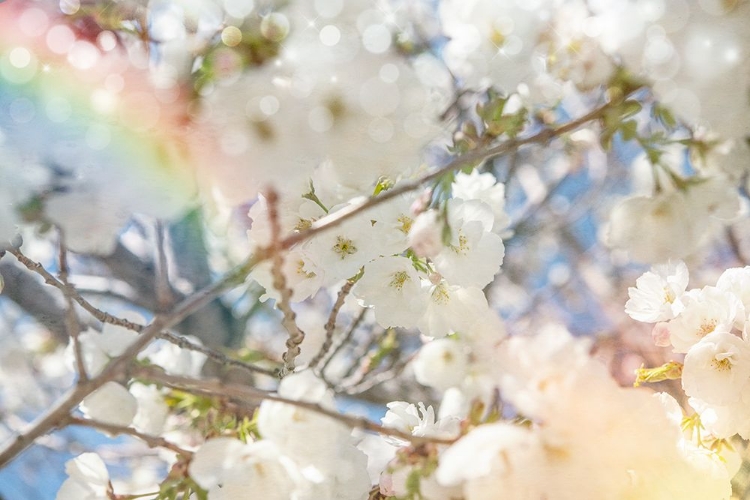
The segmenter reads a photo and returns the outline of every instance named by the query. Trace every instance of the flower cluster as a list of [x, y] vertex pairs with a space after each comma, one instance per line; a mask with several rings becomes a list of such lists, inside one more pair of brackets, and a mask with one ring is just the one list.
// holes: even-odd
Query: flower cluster
[[[442, 337], [449, 333], [470, 329], [473, 323], [489, 315], [489, 308], [480, 289], [490, 283], [499, 271], [504, 255], [504, 246], [499, 233], [508, 225], [508, 217], [504, 211], [503, 187], [491, 173], [459, 174], [454, 181], [455, 196], [445, 203], [446, 218], [442, 220], [435, 209], [416, 215], [412, 209], [413, 199], [404, 195], [367, 211], [362, 215], [369, 222], [364, 224], [359, 220], [345, 221], [334, 229], [294, 247], [286, 255], [282, 270], [294, 301], [301, 301], [313, 295], [320, 289], [351, 278], [357, 281], [352, 293], [366, 306], [372, 307], [377, 323], [383, 327], [419, 328], [428, 337]], [[357, 200], [325, 210], [325, 196], [316, 189], [314, 195], [318, 205], [303, 196], [282, 198], [283, 216], [279, 221], [284, 231], [296, 231], [322, 223]], [[266, 199], [262, 196], [249, 212], [254, 225], [247, 234], [258, 247], [270, 242], [269, 213]], [[274, 290], [270, 263], [263, 263], [250, 274], [266, 288], [268, 296], [278, 298], [278, 291]], [[447, 230], [451, 236], [444, 242], [441, 235]], [[430, 217], [424, 228], [417, 223]], [[431, 251], [423, 253], [428, 245]]]
[[456, 436], [458, 420], [464, 419], [460, 439], [418, 459], [417, 454], [397, 453], [380, 479], [380, 491], [399, 498], [413, 492], [415, 478], [421, 495], [426, 499], [463, 498], [470, 500], [496, 498], [498, 491], [513, 498], [543, 498], [556, 499], [583, 498], [652, 499], [668, 498], [725, 499], [731, 494], [730, 480], [739, 467], [739, 458], [730, 445], [722, 449], [709, 447], [707, 437], [696, 439], [681, 433], [682, 412], [675, 400], [665, 394], [653, 395], [643, 389], [621, 388], [606, 372], [606, 368], [588, 355], [590, 343], [575, 339], [562, 329], [550, 328], [535, 336], [510, 338], [497, 349], [498, 365], [495, 382], [506, 402], [517, 412], [516, 420], [499, 420], [497, 415], [476, 424], [467, 426], [473, 417], [456, 415], [449, 396], [445, 399], [437, 423], [433, 409], [392, 402], [383, 423], [421, 435], [444, 437]]
[[728, 269], [719, 278], [714, 286], [686, 290], [688, 282], [688, 270], [683, 262], [656, 266], [637, 280], [636, 287], [629, 289], [630, 299], [626, 305], [626, 311], [633, 319], [654, 324], [653, 333], [654, 343], [659, 346], [672, 347], [675, 353], [685, 353], [682, 375], [682, 386], [691, 406], [700, 416], [700, 423], [713, 435], [720, 438], [729, 438], [737, 434], [748, 440], [750, 435], [750, 343], [748, 339], [746, 322], [750, 304], [750, 267]]

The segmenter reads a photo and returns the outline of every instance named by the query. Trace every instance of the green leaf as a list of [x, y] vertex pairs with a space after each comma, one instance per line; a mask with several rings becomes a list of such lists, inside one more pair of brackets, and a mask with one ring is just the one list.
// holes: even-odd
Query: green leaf
[[622, 123], [620, 127], [620, 131], [624, 140], [627, 141], [633, 140], [637, 135], [637, 122], [634, 120], [629, 120]]
[[633, 100], [627, 100], [619, 107], [620, 111], [621, 118], [627, 118], [635, 115], [639, 113], [643, 108], [642, 104], [637, 101]]

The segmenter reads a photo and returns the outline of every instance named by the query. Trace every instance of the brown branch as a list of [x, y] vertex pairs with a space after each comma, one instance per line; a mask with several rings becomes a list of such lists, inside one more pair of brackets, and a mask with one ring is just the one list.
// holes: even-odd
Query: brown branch
[[267, 369], [246, 363], [240, 360], [231, 358], [220, 352], [208, 347], [190, 342], [188, 339], [169, 331], [159, 333], [158, 338], [165, 340], [178, 346], [178, 347], [202, 353], [214, 361], [224, 366], [230, 366], [243, 369], [252, 373], [262, 374], [272, 377], [278, 377], [278, 370]]
[[[317, 234], [335, 227], [358, 214], [405, 193], [419, 188], [422, 184], [436, 180], [446, 173], [470, 164], [477, 163], [508, 152], [525, 145], [536, 143], [545, 143], [557, 136], [571, 131], [590, 121], [601, 117], [611, 105], [606, 104], [581, 117], [555, 128], [548, 128], [523, 139], [511, 139], [494, 147], [469, 152], [455, 159], [444, 166], [418, 179], [403, 184], [360, 203], [351, 205], [331, 215], [316, 221], [310, 229], [293, 234], [281, 240], [273, 247], [260, 249], [216, 282], [201, 289], [179, 303], [170, 314], [156, 316], [152, 322], [141, 330], [141, 334], [121, 356], [110, 361], [100, 374], [79, 384], [64, 395], [46, 412], [33, 421], [26, 430], [4, 445], [0, 451], [0, 469], [29, 446], [38, 438], [58, 426], [84, 398], [107, 382], [120, 376], [128, 364], [163, 330], [173, 326], [191, 314], [206, 306], [224, 291], [242, 283], [257, 263], [270, 258], [276, 251], [289, 248]], [[11, 253], [28, 268], [42, 275], [47, 283], [57, 287], [66, 294], [70, 294], [70, 287], [60, 282], [40, 265], [27, 258], [16, 249], [10, 249]], [[101, 313], [86, 302], [72, 293], [72, 299], [101, 321], [112, 322], [118, 319], [105, 314], [101, 319], [97, 314]], [[360, 423], [360, 427], [371, 430], [381, 427], [366, 420], [346, 417]], [[125, 326], [134, 330], [137, 325]], [[392, 430], [386, 434], [394, 435]]]
[[[79, 382], [88, 379], [88, 375], [85, 365], [79, 336], [81, 332], [81, 328], [72, 298], [68, 295], [65, 296], [67, 306], [65, 318], [66, 329], [73, 345], [73, 350], [77, 374]], [[59, 271], [58, 275], [61, 283], [67, 287], [68, 286], [69, 268], [63, 230], [59, 230], [59, 248], [58, 257]]]
[[321, 378], [326, 381], [325, 372], [332, 360], [351, 340], [355, 331], [364, 319], [368, 310], [367, 308], [362, 308], [359, 315], [353, 320], [343, 337], [334, 348], [333, 351], [324, 363], [320, 371]]
[[280, 376], [284, 376], [294, 371], [296, 359], [301, 351], [300, 346], [304, 340], [305, 334], [296, 323], [296, 314], [291, 307], [292, 290], [287, 285], [283, 270], [283, 250], [280, 239], [281, 228], [279, 223], [278, 202], [278, 194], [273, 190], [269, 190], [266, 196], [271, 234], [270, 254], [272, 263], [271, 271], [273, 278], [273, 286], [279, 293], [280, 297], [275, 304], [283, 313], [282, 324], [289, 334], [286, 344], [287, 350], [282, 356], [284, 363]]
[[428, 443], [445, 444], [452, 444], [454, 440], [448, 439], [417, 436], [395, 429], [383, 426], [364, 418], [351, 415], [342, 414], [313, 403], [284, 398], [275, 394], [249, 386], [224, 382], [215, 379], [211, 380], [202, 380], [179, 376], [169, 375], [160, 370], [141, 366], [133, 368], [131, 375], [177, 390], [208, 395], [220, 394], [232, 398], [240, 404], [256, 406], [264, 400], [279, 402], [288, 404], [324, 415], [352, 427], [399, 438], [416, 445]]
[[438, 179], [447, 173], [457, 170], [471, 164], [476, 164], [515, 150], [523, 146], [534, 144], [544, 144], [558, 136], [572, 131], [589, 122], [602, 117], [613, 104], [607, 103], [578, 118], [559, 126], [546, 128], [530, 136], [518, 139], [512, 138], [493, 147], [473, 150], [458, 157], [447, 164], [415, 180], [406, 182], [389, 190], [382, 192], [378, 195], [370, 197], [359, 203], [354, 203], [343, 208], [314, 222], [311, 228], [291, 235], [282, 241], [282, 246], [285, 250], [319, 233], [337, 226], [358, 214], [399, 196], [417, 189], [424, 184]]
[[7, 251], [15, 256], [18, 261], [32, 271], [40, 275], [46, 283], [57, 288], [63, 293], [66, 298], [70, 298], [76, 302], [85, 310], [97, 319], [103, 323], [108, 323], [120, 326], [136, 331], [140, 331], [143, 327], [135, 323], [111, 315], [96, 308], [79, 294], [75, 290], [72, 286], [61, 281], [56, 278], [44, 268], [42, 264], [34, 261], [25, 256], [18, 248], [10, 248]]
[[319, 362], [323, 359], [330, 349], [332, 345], [337, 318], [341, 308], [342, 308], [346, 299], [355, 283], [355, 280], [348, 280], [342, 287], [338, 293], [336, 301], [332, 307], [327, 321], [325, 327], [326, 336], [323, 344], [318, 352], [309, 364], [309, 368], [315, 368]]
[[349, 385], [343, 385], [343, 391], [349, 395], [356, 395], [368, 391], [376, 386], [398, 377], [410, 362], [418, 355], [418, 351], [405, 358], [393, 358], [391, 365], [384, 370], [377, 373], [369, 372], [372, 376], [368, 377], [365, 373], [356, 383]]
[[114, 435], [128, 435], [137, 438], [145, 443], [152, 448], [164, 448], [172, 451], [188, 459], [192, 457], [193, 453], [178, 446], [163, 438], [142, 433], [131, 427], [120, 426], [83, 418], [75, 417], [67, 417], [63, 422], [63, 426], [67, 426], [72, 425], [93, 428]]
[[223, 278], [211, 285], [195, 293], [177, 305], [170, 315], [157, 315], [152, 322], [141, 330], [141, 335], [125, 351], [122, 355], [110, 361], [99, 375], [83, 382], [71, 389], [64, 395], [46, 412], [30, 423], [26, 430], [5, 444], [0, 450], [0, 468], [2, 468], [41, 436], [60, 425], [84, 398], [107, 382], [121, 376], [127, 365], [163, 330], [175, 325], [219, 296], [224, 290], [242, 283], [247, 275], [262, 257], [251, 256], [245, 262], [226, 274]]

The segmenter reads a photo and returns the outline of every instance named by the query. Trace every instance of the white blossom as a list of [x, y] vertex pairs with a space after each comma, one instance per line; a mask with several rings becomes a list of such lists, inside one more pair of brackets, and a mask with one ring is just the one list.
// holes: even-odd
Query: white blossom
[[709, 404], [697, 398], [692, 397], [688, 400], [691, 407], [695, 409], [700, 416], [701, 425], [715, 437], [729, 439], [737, 434], [744, 439], [750, 439], [750, 391], [745, 390], [741, 395], [739, 400], [725, 405]]
[[682, 261], [670, 262], [663, 265], [655, 266], [636, 280], [636, 287], [628, 288], [629, 299], [625, 306], [625, 312], [632, 318], [637, 321], [652, 323], [670, 320], [682, 311], [681, 295], [685, 292], [688, 282], [688, 272], [687, 267]]
[[713, 332], [730, 332], [735, 324], [743, 324], [745, 317], [744, 307], [736, 296], [714, 287], [705, 287], [699, 290], [692, 290], [683, 295], [681, 299], [684, 309], [676, 318], [668, 322], [670, 337], [675, 352], [689, 352], [690, 348], [707, 335]]
[[132, 424], [135, 429], [146, 434], [153, 435], [158, 435], [163, 432], [165, 423], [169, 414], [169, 408], [165, 401], [164, 396], [160, 390], [153, 386], [139, 383], [134, 383], [130, 386], [129, 391], [135, 398], [137, 402], [137, 412], [134, 417]]
[[417, 326], [423, 334], [433, 337], [443, 337], [452, 332], [459, 332], [471, 329], [478, 319], [485, 317], [489, 309], [486, 298], [479, 288], [469, 287], [451, 286], [444, 280], [435, 285], [424, 285], [428, 290], [428, 298], [426, 312]]
[[626, 199], [615, 206], [610, 215], [610, 223], [607, 242], [610, 246], [627, 250], [633, 259], [646, 262], [663, 262], [671, 258], [683, 258], [696, 250], [699, 237], [697, 230], [689, 219], [688, 206], [682, 194], [678, 192], [660, 193], [653, 197], [635, 197]]
[[110, 499], [109, 490], [109, 474], [103, 460], [95, 453], [84, 453], [65, 463], [65, 470], [69, 477], [65, 480], [57, 494], [56, 500], [106, 500]]
[[[369, 488], [369, 476], [367, 470], [367, 457], [355, 447], [350, 430], [346, 425], [316, 412], [281, 402], [264, 401], [258, 411], [258, 429], [265, 440], [270, 440], [287, 456], [292, 458], [307, 479], [311, 482], [300, 499], [365, 499]], [[333, 405], [332, 393], [323, 382], [309, 370], [287, 376], [279, 386], [279, 395], [285, 398], [319, 404], [323, 407], [331, 409]]]
[[[416, 405], [401, 401], [395, 401], [387, 404], [388, 410], [381, 421], [384, 426], [400, 430], [416, 436], [442, 437], [449, 438], [455, 435], [458, 431], [458, 419], [451, 417], [436, 419], [435, 411], [432, 406], [426, 406], [421, 402]], [[399, 438], [387, 438], [396, 443], [404, 443]]]
[[445, 485], [464, 485], [464, 490], [467, 500], [489, 500], [497, 497], [500, 490], [510, 498], [525, 499], [539, 498], [543, 496], [541, 482], [533, 480], [538, 469], [534, 468], [534, 463], [541, 458], [542, 451], [536, 438], [529, 430], [506, 423], [502, 422], [477, 427], [448, 448], [441, 456], [436, 476], [439, 483]]
[[[377, 231], [371, 222], [350, 219], [332, 229], [314, 237], [306, 247], [308, 254], [318, 267], [325, 269], [325, 284], [333, 284], [340, 280], [349, 278], [355, 275], [362, 266], [378, 256], [378, 250], [375, 241], [378, 236]], [[335, 213], [335, 209], [331, 209], [331, 214]], [[324, 217], [321, 221], [325, 221]]]
[[469, 357], [464, 345], [461, 341], [453, 338], [434, 339], [422, 346], [412, 364], [416, 378], [421, 384], [441, 390], [445, 390], [452, 387], [460, 386], [464, 380], [469, 368]]
[[739, 401], [745, 391], [750, 390], [750, 346], [748, 342], [732, 334], [717, 331], [706, 336], [689, 349], [685, 357], [682, 375], [682, 385], [687, 395], [701, 400], [709, 404], [726, 405]]
[[121, 426], [129, 426], [133, 421], [138, 409], [138, 404], [136, 399], [127, 389], [117, 382], [111, 381], [106, 383], [85, 398], [80, 405], [81, 410], [84, 414], [87, 417], [100, 422]]
[[[151, 362], [163, 368], [168, 374], [182, 376], [195, 377], [199, 376], [207, 359], [206, 355], [200, 352], [194, 350], [184, 349], [172, 343], [165, 342], [158, 346], [156, 351], [147, 355]], [[202, 345], [200, 339], [190, 336], [184, 337], [193, 344]]]
[[423, 289], [421, 280], [410, 259], [398, 256], [391, 256], [377, 259], [366, 265], [364, 275], [358, 281], [353, 291], [359, 297], [365, 305], [373, 307], [375, 318], [378, 324], [385, 328], [396, 326], [407, 328], [415, 326], [425, 313], [427, 296]]
[[280, 500], [297, 500], [301, 498], [299, 489], [302, 483], [301, 473], [291, 459], [281, 454], [279, 449], [272, 441], [264, 440], [245, 444], [238, 440], [227, 438], [215, 438], [204, 443], [196, 452], [188, 468], [189, 475], [204, 489], [208, 490], [208, 500], [240, 500], [247, 497], [248, 491], [265, 499]]
[[493, 231], [500, 234], [510, 225], [511, 221], [510, 217], [505, 210], [505, 185], [497, 180], [493, 174], [488, 172], [480, 173], [478, 169], [474, 169], [468, 174], [461, 172], [456, 174], [452, 188], [452, 193], [455, 198], [467, 200], [479, 200], [485, 202], [492, 210], [494, 216]]
[[482, 287], [491, 282], [499, 270], [504, 257], [505, 249], [501, 238], [492, 231], [494, 217], [489, 206], [483, 201], [451, 199], [448, 203], [448, 222], [451, 232], [451, 241], [434, 259], [435, 267], [449, 283], [469, 287]]

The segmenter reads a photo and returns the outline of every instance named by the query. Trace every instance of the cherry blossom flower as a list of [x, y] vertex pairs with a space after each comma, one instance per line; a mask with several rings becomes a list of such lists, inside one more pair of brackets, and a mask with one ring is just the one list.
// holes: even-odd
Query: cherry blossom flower
[[122, 426], [129, 426], [132, 422], [138, 411], [138, 403], [136, 399], [127, 389], [117, 382], [110, 381], [106, 383], [85, 398], [80, 405], [81, 410], [86, 417], [105, 423]]
[[628, 292], [630, 298], [625, 306], [625, 311], [633, 320], [653, 323], [672, 320], [683, 308], [680, 298], [687, 288], [688, 280], [688, 271], [686, 266], [682, 261], [670, 262], [663, 265], [655, 266], [636, 280], [636, 287], [629, 287]]
[[737, 402], [743, 397], [743, 391], [747, 391], [750, 386], [750, 346], [748, 342], [732, 334], [717, 331], [706, 336], [690, 348], [685, 357], [682, 379], [683, 388], [688, 396], [699, 399], [709, 404], [725, 405]]
[[675, 352], [689, 352], [690, 348], [707, 335], [714, 332], [731, 332], [735, 324], [744, 325], [745, 314], [744, 307], [736, 296], [715, 287], [705, 287], [699, 290], [692, 290], [683, 295], [681, 299], [684, 309], [676, 318], [668, 322], [671, 342]]
[[461, 341], [451, 338], [434, 339], [425, 344], [420, 350], [412, 364], [416, 378], [421, 384], [441, 390], [462, 385], [469, 369], [469, 357], [466, 349]]
[[109, 474], [103, 460], [95, 453], [84, 453], [66, 463], [65, 467], [68, 477], [57, 492], [56, 500], [108, 500], [110, 497], [109, 493], [111, 488]]
[[451, 241], [434, 259], [435, 267], [449, 283], [463, 286], [482, 287], [490, 283], [499, 270], [504, 257], [505, 249], [501, 238], [492, 231], [494, 216], [489, 206], [483, 201], [451, 199], [448, 203], [448, 222], [451, 232]]
[[208, 500], [239, 500], [246, 497], [248, 490], [264, 498], [276, 500], [297, 500], [301, 498], [299, 488], [302, 481], [301, 473], [291, 459], [283, 455], [274, 443], [267, 440], [263, 440], [246, 444], [232, 438], [215, 438], [204, 443], [196, 452], [188, 468], [189, 473], [199, 486], [208, 491]]
[[427, 296], [422, 286], [421, 280], [410, 259], [397, 256], [390, 256], [377, 259], [367, 264], [364, 275], [358, 281], [353, 292], [359, 297], [365, 305], [372, 306], [377, 323], [385, 328], [395, 326], [407, 328], [414, 327], [424, 315], [427, 305]]

